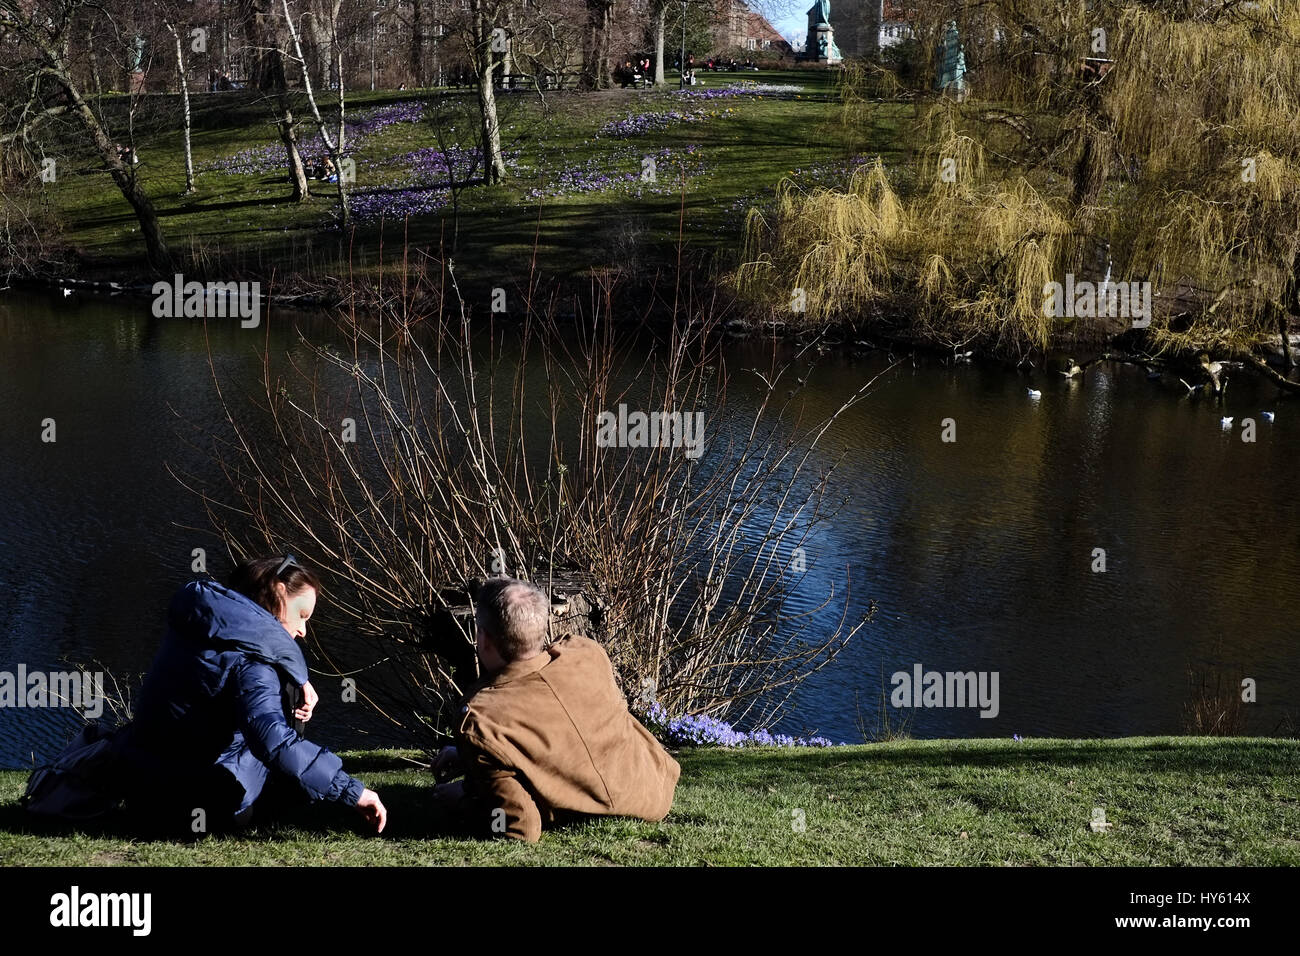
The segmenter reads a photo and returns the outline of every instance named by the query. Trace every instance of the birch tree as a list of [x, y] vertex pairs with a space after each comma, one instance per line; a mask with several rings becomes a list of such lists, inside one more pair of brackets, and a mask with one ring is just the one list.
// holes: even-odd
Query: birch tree
[[331, 24], [332, 47], [334, 52], [334, 67], [339, 78], [338, 88], [337, 121], [335, 131], [332, 135], [319, 109], [301, 42], [288, 0], [280, 0], [286, 27], [293, 46], [294, 55], [302, 70], [303, 89], [322, 141], [333, 163], [336, 173], [339, 207], [339, 222], [342, 227], [348, 226], [351, 219], [347, 187], [349, 176], [343, 153], [345, 142], [345, 85], [343, 81], [342, 47], [337, 41], [337, 21]]
[[182, 105], [182, 124], [185, 171], [186, 180], [184, 194], [193, 194], [196, 190], [191, 137], [191, 110], [182, 30], [178, 29], [176, 12], [165, 4], [159, 3], [158, 10], [164, 25], [173, 38], [176, 58], [176, 66]]

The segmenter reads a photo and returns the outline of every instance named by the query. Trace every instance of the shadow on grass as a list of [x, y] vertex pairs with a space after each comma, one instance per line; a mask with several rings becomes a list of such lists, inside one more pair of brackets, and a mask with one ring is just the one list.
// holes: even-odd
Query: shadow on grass
[[[273, 819], [243, 829], [205, 834], [152, 832], [136, 824], [124, 811], [117, 811], [100, 821], [75, 824], [32, 816], [16, 802], [0, 804], [0, 834], [24, 834], [61, 839], [74, 836], [152, 844], [192, 844], [209, 839], [248, 842], [285, 843], [351, 834], [363, 837], [374, 836], [373, 830], [354, 809], [331, 803], [296, 806], [279, 812]], [[477, 844], [491, 839], [474, 833], [433, 798], [433, 779], [430, 775], [428, 784], [396, 783], [375, 783], [389, 815], [382, 838], [388, 840], [450, 840]], [[548, 832], [560, 832], [582, 824], [585, 820], [577, 819], [548, 828]], [[382, 763], [357, 763], [355, 770], [378, 770]], [[411, 770], [411, 765], [387, 766], [391, 770]]]
[[199, 201], [157, 211], [160, 219], [190, 214], [223, 211], [252, 206], [270, 206], [291, 201], [287, 195], [283, 198], [269, 197], [219, 202], [209, 202]]

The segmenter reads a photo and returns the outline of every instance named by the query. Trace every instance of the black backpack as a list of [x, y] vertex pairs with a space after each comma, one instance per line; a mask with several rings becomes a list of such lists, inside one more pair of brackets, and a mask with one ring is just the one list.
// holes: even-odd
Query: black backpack
[[34, 770], [19, 803], [29, 812], [45, 817], [74, 821], [85, 821], [99, 818], [113, 810], [122, 801], [117, 784], [116, 763], [113, 745], [118, 730], [96, 721], [87, 723], [62, 752], [51, 763]]

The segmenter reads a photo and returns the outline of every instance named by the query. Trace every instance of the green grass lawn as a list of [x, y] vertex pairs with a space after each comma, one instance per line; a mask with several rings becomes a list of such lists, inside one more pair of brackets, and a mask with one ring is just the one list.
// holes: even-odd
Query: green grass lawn
[[[649, 266], [675, 262], [679, 231], [693, 252], [734, 256], [747, 208], [768, 198], [777, 182], [788, 175], [812, 185], [854, 155], [883, 153], [888, 161], [900, 157], [900, 127], [911, 121], [912, 106], [886, 102], [873, 105], [868, 123], [844, 129], [831, 71], [707, 74], [699, 91], [746, 81], [792, 87], [769, 95], [687, 100], [670, 91], [616, 90], [595, 94], [510, 92], [499, 97], [503, 145], [510, 159], [506, 183], [464, 190], [456, 218], [446, 209], [394, 222], [362, 221], [347, 245], [331, 226], [336, 206], [334, 186], [312, 182], [316, 198], [304, 205], [289, 204], [283, 174], [230, 174], [204, 170], [244, 148], [277, 143], [269, 105], [252, 93], [195, 94], [193, 146], [199, 192], [183, 197], [184, 171], [175, 97], [146, 97], [134, 121], [142, 164], [139, 169], [172, 249], [201, 271], [261, 275], [293, 271], [335, 275], [348, 259], [357, 271], [374, 271], [381, 244], [391, 262], [406, 239], [418, 250], [449, 249], [455, 236], [457, 262], [488, 279], [525, 276], [534, 266], [550, 276], [570, 276], [636, 261]], [[86, 273], [141, 269], [143, 246], [131, 211], [91, 153], [69, 143], [48, 197], [65, 225], [64, 239], [79, 255]], [[472, 94], [429, 91], [350, 93], [349, 113], [412, 100], [425, 103], [421, 122], [392, 124], [366, 141], [356, 153], [356, 191], [411, 184], [408, 172], [394, 159], [414, 149], [439, 145], [438, 133], [461, 146], [472, 144], [477, 114]], [[679, 123], [622, 140], [595, 135], [604, 123], [633, 114], [701, 109], [704, 121]], [[597, 191], [560, 191], [554, 188], [565, 170], [584, 169], [617, 177], [642, 173], [642, 159], [661, 152], [654, 184], [629, 183]]]
[[[678, 755], [684, 771], [673, 810], [661, 824], [607, 818], [547, 833], [537, 846], [448, 836], [429, 798], [431, 778], [390, 751], [344, 754], [347, 768], [380, 792], [390, 812], [389, 832], [377, 839], [362, 834], [352, 812], [330, 806], [307, 807], [292, 819], [235, 837], [206, 837], [192, 844], [135, 841], [111, 828], [76, 833], [32, 824], [16, 804], [27, 774], [0, 771], [0, 865], [455, 865], [1091, 865], [1294, 865], [1300, 862], [1300, 741], [1287, 739], [1129, 738], [1110, 740], [969, 740], [907, 741], [828, 749], [689, 750]], [[1093, 808], [1102, 808], [1110, 830], [1092, 832]]]

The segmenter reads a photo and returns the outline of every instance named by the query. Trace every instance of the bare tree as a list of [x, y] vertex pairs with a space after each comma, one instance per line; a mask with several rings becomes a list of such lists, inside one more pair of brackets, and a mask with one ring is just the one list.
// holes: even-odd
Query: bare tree
[[[349, 179], [343, 153], [345, 134], [345, 93], [343, 80], [342, 47], [336, 42], [331, 43], [335, 54], [335, 66], [339, 79], [337, 95], [337, 124], [335, 134], [331, 135], [318, 106], [298, 32], [295, 25], [288, 0], [280, 0], [287, 30], [292, 41], [296, 58], [302, 69], [303, 89], [321, 138], [332, 160], [336, 173], [339, 203], [339, 222], [344, 228], [350, 223], [350, 212], [347, 185]], [[336, 22], [331, 27], [331, 36], [336, 41]]]
[[497, 25], [505, 19], [503, 14], [507, 5], [496, 0], [474, 0], [475, 20], [471, 57], [476, 66], [478, 75], [478, 95], [482, 125], [482, 142], [484, 182], [489, 185], [497, 184], [505, 175], [504, 159], [501, 152], [500, 127], [494, 90], [494, 72], [500, 61], [498, 54], [507, 50], [505, 28]]
[[410, 56], [413, 81], [417, 87], [429, 86], [429, 76], [425, 61], [425, 51], [428, 31], [430, 27], [426, 13], [426, 0], [411, 0], [412, 14], [410, 28], [411, 33], [410, 48]]
[[[666, 24], [668, 7], [672, 0], [652, 0], [650, 8], [653, 44], [655, 49], [654, 68], [654, 82], [656, 86], [662, 86], [666, 84], [664, 61], [666, 38]], [[684, 63], [681, 69], [685, 70]]]
[[609, 89], [613, 84], [611, 64], [611, 34], [613, 26], [615, 5], [614, 0], [586, 0], [587, 14], [585, 22], [586, 29], [583, 46], [583, 60], [579, 87], [589, 90]]
[[191, 111], [184, 48], [180, 32], [177, 27], [178, 18], [175, 10], [167, 4], [159, 2], [157, 8], [165, 26], [172, 36], [175, 48], [177, 72], [182, 102], [182, 119], [183, 141], [186, 181], [184, 192], [188, 196], [196, 191], [191, 139]]
[[[0, 0], [0, 30], [13, 34], [18, 41], [19, 69], [32, 79], [27, 100], [19, 110], [23, 117], [36, 117], [52, 107], [65, 106], [92, 143], [101, 161], [135, 214], [145, 243], [148, 262], [154, 271], [164, 273], [172, 270], [173, 260], [160, 227], [154, 206], [138, 177], [136, 163], [126, 163], [118, 146], [109, 135], [101, 119], [87, 101], [69, 63], [70, 29], [79, 2], [72, 0], [46, 5], [33, 5], [24, 11], [15, 0]], [[64, 103], [46, 103], [48, 87], [40, 81], [48, 76], [63, 91]], [[24, 48], [30, 52], [30, 58], [24, 56]]]
[[312, 61], [322, 87], [332, 87], [336, 82], [341, 86], [343, 81], [341, 75], [335, 75], [333, 56], [338, 39], [338, 28], [341, 5], [341, 0], [308, 0], [310, 8], [301, 18], [308, 22], [311, 40]]
[[311, 198], [307, 175], [298, 140], [297, 124], [289, 91], [286, 61], [289, 36], [284, 20], [275, 9], [274, 0], [249, 0], [251, 7], [245, 23], [252, 45], [256, 52], [255, 82], [258, 88], [269, 93], [274, 104], [275, 125], [286, 152], [286, 164], [292, 191], [291, 199], [299, 204]]
[[467, 15], [453, 16], [447, 25], [459, 38], [475, 77], [478, 107], [484, 183], [490, 185], [498, 184], [505, 175], [505, 167], [501, 144], [500, 125], [495, 88], [496, 77], [509, 48], [510, 32], [504, 24], [508, 23], [511, 5], [517, 0], [473, 0]]

